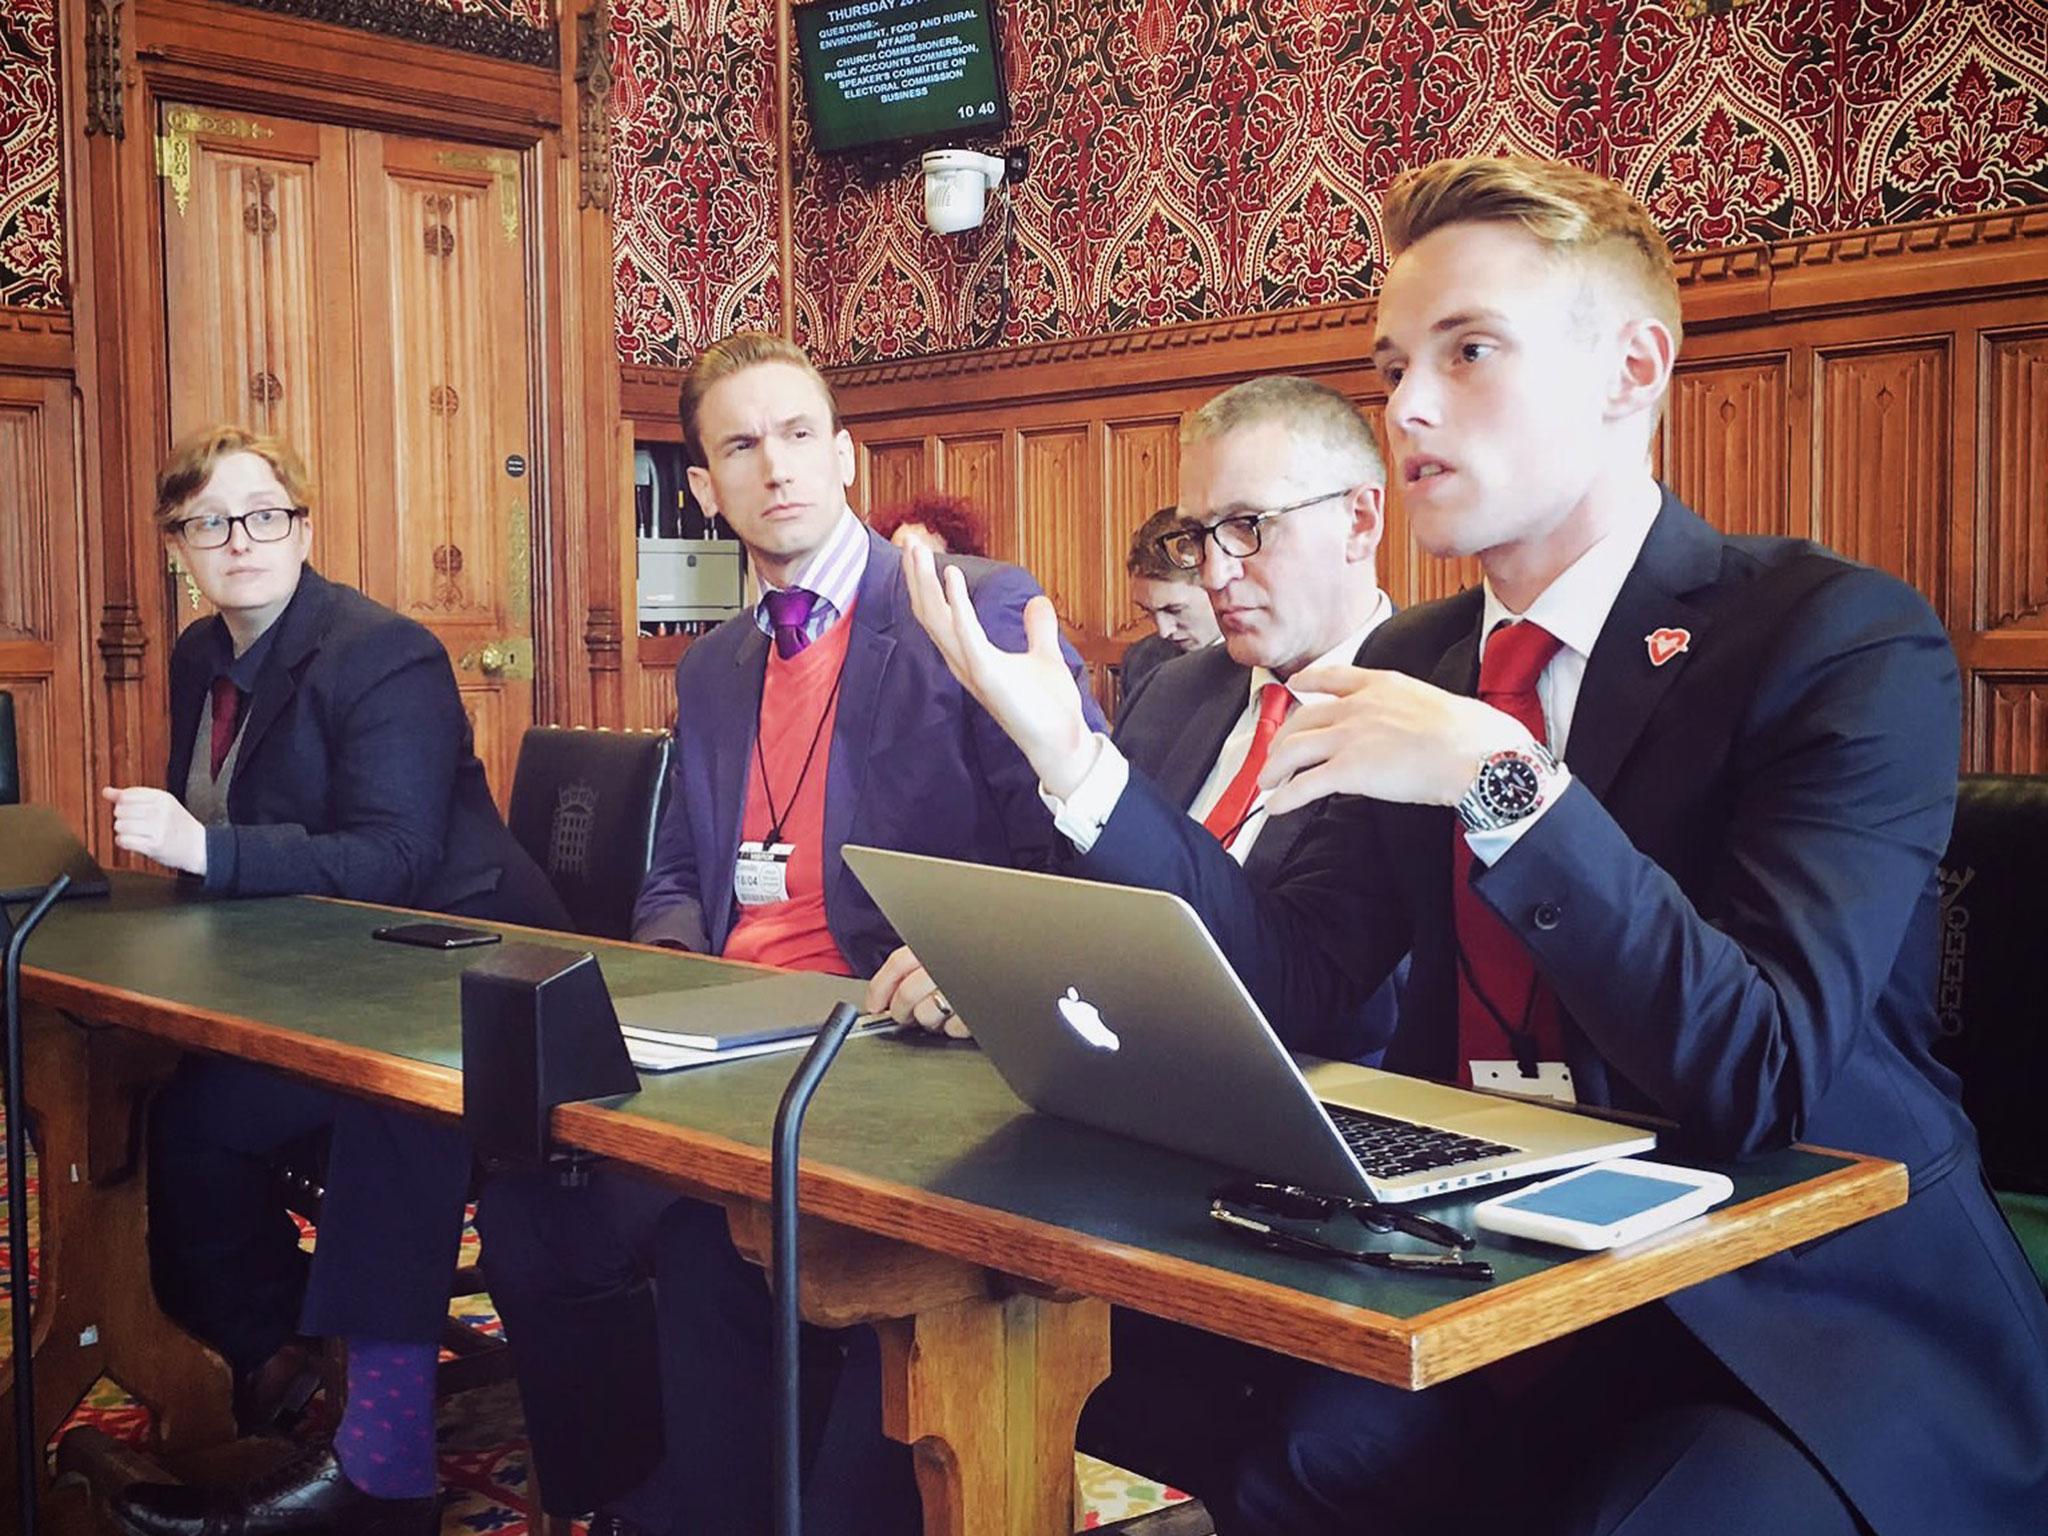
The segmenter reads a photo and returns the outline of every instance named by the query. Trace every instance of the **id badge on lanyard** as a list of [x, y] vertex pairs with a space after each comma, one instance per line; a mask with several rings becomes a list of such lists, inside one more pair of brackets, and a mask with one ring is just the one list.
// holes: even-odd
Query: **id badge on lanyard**
[[794, 846], [787, 842], [742, 841], [736, 860], [734, 887], [735, 898], [741, 905], [751, 907], [788, 901], [788, 869]]

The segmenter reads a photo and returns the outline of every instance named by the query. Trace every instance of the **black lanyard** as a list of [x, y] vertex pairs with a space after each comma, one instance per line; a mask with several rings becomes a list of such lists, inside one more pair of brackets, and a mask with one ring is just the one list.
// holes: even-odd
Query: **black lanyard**
[[1506, 1036], [1522, 1077], [1532, 1079], [1538, 1076], [1538, 1040], [1531, 1022], [1540, 984], [1540, 976], [1532, 970], [1528, 994], [1524, 1002], [1520, 1028], [1512, 1025], [1480, 985], [1463, 946], [1454, 940], [1454, 948], [1460, 973], [1466, 985]]
[[781, 834], [787, 815], [793, 812], [811, 768], [826, 720], [831, 717], [843, 676], [843, 670], [836, 676], [814, 730], [801, 768], [784, 809], [777, 810], [761, 745], [761, 734], [757, 723], [755, 746], [757, 762], [770, 815], [770, 826], [763, 845], [771, 848], [781, 841]]

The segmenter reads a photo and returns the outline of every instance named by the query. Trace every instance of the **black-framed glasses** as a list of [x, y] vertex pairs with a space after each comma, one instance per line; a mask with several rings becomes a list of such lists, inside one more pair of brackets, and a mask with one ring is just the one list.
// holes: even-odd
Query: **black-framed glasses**
[[1459, 1252], [1474, 1246], [1475, 1238], [1457, 1228], [1403, 1208], [1350, 1197], [1316, 1193], [1297, 1186], [1258, 1181], [1227, 1184], [1211, 1191], [1210, 1217], [1259, 1246], [1282, 1252], [1340, 1260], [1391, 1270], [1484, 1281], [1493, 1280], [1494, 1270], [1488, 1262], [1449, 1255], [1349, 1249], [1311, 1233], [1275, 1226], [1270, 1218], [1323, 1221], [1347, 1212], [1369, 1230], [1379, 1232], [1399, 1231]]
[[1206, 541], [1213, 538], [1224, 555], [1243, 560], [1257, 554], [1262, 546], [1262, 526], [1272, 519], [1350, 494], [1354, 487], [1345, 487], [1286, 505], [1228, 516], [1206, 525], [1188, 521], [1155, 539], [1155, 546], [1169, 563], [1183, 570], [1198, 570], [1203, 563]]
[[308, 509], [302, 506], [253, 509], [242, 514], [209, 514], [183, 519], [174, 525], [179, 536], [191, 548], [204, 550], [222, 547], [229, 543], [236, 525], [240, 524], [251, 542], [263, 543], [280, 541], [287, 537], [295, 520], [308, 514]]

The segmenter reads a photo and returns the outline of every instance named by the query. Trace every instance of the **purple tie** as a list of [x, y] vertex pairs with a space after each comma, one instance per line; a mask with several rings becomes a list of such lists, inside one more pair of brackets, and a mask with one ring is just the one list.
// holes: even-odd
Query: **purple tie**
[[812, 642], [805, 628], [818, 597], [809, 590], [798, 588], [768, 590], [762, 599], [771, 625], [778, 656], [786, 660], [795, 656]]

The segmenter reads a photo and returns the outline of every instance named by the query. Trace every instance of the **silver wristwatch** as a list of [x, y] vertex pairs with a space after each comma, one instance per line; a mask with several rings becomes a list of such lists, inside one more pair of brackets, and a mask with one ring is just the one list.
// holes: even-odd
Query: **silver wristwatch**
[[1480, 832], [1503, 830], [1532, 815], [1552, 797], [1559, 768], [1557, 760], [1543, 744], [1531, 741], [1527, 746], [1500, 750], [1484, 758], [1471, 785], [1455, 807], [1465, 829]]

